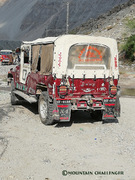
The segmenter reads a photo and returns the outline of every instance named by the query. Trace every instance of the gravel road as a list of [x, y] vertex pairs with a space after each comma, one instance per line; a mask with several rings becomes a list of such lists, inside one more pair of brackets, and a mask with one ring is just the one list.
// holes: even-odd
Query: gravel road
[[[72, 114], [72, 123], [61, 123], [50, 126], [46, 126], [41, 123], [37, 111], [37, 105], [33, 104], [31, 105], [25, 102], [19, 105], [11, 106], [10, 101], [10, 92], [6, 90], [0, 89], [0, 180], [75, 180], [95, 180], [93, 179], [102, 180], [135, 180], [135, 140], [134, 142], [135, 134], [135, 99], [122, 97], [120, 99], [122, 111], [121, 112], [121, 117], [118, 119], [119, 123], [109, 123], [103, 124], [99, 121], [94, 122], [88, 113], [78, 112]], [[67, 170], [64, 172], [65, 176], [61, 175], [63, 170]]]

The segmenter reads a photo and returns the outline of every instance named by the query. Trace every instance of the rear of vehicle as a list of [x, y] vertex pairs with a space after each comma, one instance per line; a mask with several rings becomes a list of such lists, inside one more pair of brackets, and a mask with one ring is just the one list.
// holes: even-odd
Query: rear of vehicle
[[115, 119], [120, 116], [120, 109], [119, 94], [120, 88], [118, 85], [119, 76], [117, 42], [113, 39], [101, 37], [96, 37], [80, 35], [65, 35], [58, 37], [51, 37], [38, 39], [31, 42], [25, 42], [21, 47], [21, 59], [20, 66], [16, 67], [16, 69], [11, 71], [8, 77], [14, 80], [11, 84], [12, 88], [11, 95], [11, 103], [16, 104], [16, 98], [21, 97], [31, 103], [38, 101], [38, 109], [41, 121], [47, 125], [51, 124], [55, 121], [60, 122], [66, 122], [70, 121], [71, 113], [73, 111], [89, 111], [92, 117], [97, 120], [101, 117], [103, 121]]
[[59, 39], [54, 43], [56, 48], [54, 54], [53, 74], [55, 81], [54, 79], [53, 92], [49, 91], [51, 97], [52, 93], [55, 104], [53, 114], [54, 118], [56, 116], [59, 121], [70, 121], [71, 110], [78, 110], [89, 111], [94, 118], [99, 118], [101, 115], [103, 120], [115, 119], [120, 116], [119, 90], [118, 81], [119, 77], [117, 44], [114, 39], [100, 37], [82, 36], [72, 36], [64, 36]]
[[12, 52], [11, 50], [1, 50], [0, 53], [0, 60], [2, 65], [8, 65], [13, 63], [13, 59]]

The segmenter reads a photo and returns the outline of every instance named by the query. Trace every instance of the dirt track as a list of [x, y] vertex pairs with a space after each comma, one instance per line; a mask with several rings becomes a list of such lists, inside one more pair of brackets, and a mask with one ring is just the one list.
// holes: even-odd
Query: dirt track
[[[0, 180], [48, 180], [65, 180], [63, 179], [72, 180], [91, 180], [95, 179], [100, 180], [135, 180], [135, 175], [134, 171], [135, 167], [135, 112], [134, 108], [135, 106], [135, 98], [126, 98], [122, 97], [120, 100], [122, 109], [120, 118], [118, 119], [119, 123], [112, 123], [102, 124], [102, 121], [94, 122], [88, 113], [80, 112], [72, 114], [72, 123], [61, 123], [50, 126], [46, 126], [41, 123], [37, 111], [37, 105], [35, 104], [31, 105], [25, 102], [16, 106], [11, 106], [10, 101], [10, 93], [9, 88], [7, 89], [5, 81], [0, 80]], [[75, 173], [79, 173], [78, 175], [71, 175], [63, 176], [62, 173], [63, 169]], [[8, 71], [3, 69], [0, 73], [0, 79], [7, 77], [1, 73]], [[109, 171], [117, 174], [119, 170], [121, 175], [107, 175]], [[86, 173], [81, 171], [89, 171], [89, 175], [81, 175], [80, 173]], [[99, 172], [99, 176], [95, 174]]]
[[[135, 113], [134, 109], [135, 105], [135, 99], [127, 98], [121, 98], [122, 111], [121, 118], [118, 119], [120, 123], [112, 123], [102, 124], [101, 120], [94, 123], [89, 114], [81, 112], [75, 113], [72, 117], [73, 123], [62, 123], [51, 126], [46, 126], [41, 123], [38, 115], [36, 105], [30, 105], [27, 103], [23, 103], [23, 105], [11, 106], [10, 103], [10, 96], [8, 91], [0, 91], [0, 128], [1, 126], [0, 135], [0, 179], [3, 180], [11, 179], [16, 180], [23, 180], [27, 179], [42, 180], [49, 178], [51, 180], [76, 179], [110, 179], [131, 180], [135, 179], [135, 175], [134, 171], [135, 167], [135, 123], [134, 119]], [[93, 175], [72, 175], [62, 176], [62, 170], [73, 171], [91, 171]], [[95, 175], [95, 171], [123, 171], [124, 175]]]

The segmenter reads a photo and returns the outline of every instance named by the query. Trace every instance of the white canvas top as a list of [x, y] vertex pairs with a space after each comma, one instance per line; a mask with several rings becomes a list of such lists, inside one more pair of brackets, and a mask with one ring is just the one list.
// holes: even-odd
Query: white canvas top
[[0, 52], [12, 52], [12, 50], [1, 50]]
[[56, 37], [49, 37], [45, 38], [40, 38], [33, 41], [23, 41], [23, 44], [29, 44], [33, 45], [40, 44], [45, 44], [52, 43], [58, 38]]
[[[84, 73], [86, 76], [86, 78], [93, 78], [95, 74], [98, 78], [103, 78], [105, 74], [106, 77], [113, 76], [116, 78], [118, 78], [119, 73], [118, 66], [118, 56], [117, 43], [115, 39], [103, 37], [97, 37], [86, 35], [61, 35], [63, 36], [55, 37], [39, 38], [39, 39], [32, 41], [24, 41], [23, 44], [24, 42], [23, 46], [29, 46], [39, 44], [45, 44], [54, 43], [53, 62], [53, 68], [52, 73], [57, 75], [56, 76], [59, 78], [66, 74], [71, 76], [75, 74], [75, 78], [82, 78]], [[111, 68], [107, 70], [83, 70], [85, 69], [80, 70], [74, 69], [76, 70], [71, 69], [67, 69], [68, 63], [69, 54], [69, 50], [73, 45], [77, 45], [76, 44], [82, 45], [87, 44], [99, 44], [104, 46], [104, 45], [110, 48], [111, 58]], [[117, 63], [117, 67], [116, 65]]]
[[[119, 71], [118, 70], [118, 56], [117, 43], [115, 39], [103, 37], [97, 37], [85, 35], [62, 35], [64, 36], [59, 36], [55, 41], [54, 57], [53, 70], [53, 74], [57, 74], [55, 75], [59, 78], [61, 78], [63, 74], [64, 75], [75, 76], [75, 78], [82, 78], [84, 73], [86, 76], [84, 77], [89, 78], [93, 78], [95, 74], [97, 78], [103, 78], [105, 74], [106, 77], [110, 77], [115, 76], [113, 77], [118, 78]], [[69, 50], [73, 45], [77, 45], [76, 44], [82, 45], [87, 44], [95, 44], [104, 45], [110, 48], [111, 58], [111, 68], [107, 70], [73, 70], [67, 69], [68, 63], [69, 54]], [[117, 69], [115, 66], [115, 58], [117, 62]]]
[[84, 43], [94, 42], [94, 43], [98, 42], [96, 43], [103, 43], [103, 44], [105, 43], [106, 45], [109, 44], [108, 46], [113, 43], [114, 43], [115, 40], [111, 38], [102, 37], [98, 36], [99, 37], [84, 35], [61, 35], [63, 36], [53, 37], [39, 38], [35, 40], [31, 41], [23, 41], [23, 44], [31, 44], [29, 45], [36, 44], [44, 44], [53, 43], [58, 40], [59, 41], [63, 40], [62, 41], [65, 39], [67, 45], [68, 41], [69, 42], [75, 41], [80, 42], [78, 41], [83, 42], [84, 40]]

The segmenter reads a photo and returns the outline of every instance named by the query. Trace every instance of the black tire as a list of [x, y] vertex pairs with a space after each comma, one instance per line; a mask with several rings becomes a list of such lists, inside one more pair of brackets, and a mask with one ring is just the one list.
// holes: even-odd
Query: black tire
[[11, 82], [11, 103], [12, 105], [16, 105], [18, 100], [14, 92], [15, 88], [13, 79]]
[[100, 110], [95, 110], [97, 111], [92, 111], [91, 114], [92, 119], [97, 121], [101, 121], [102, 119], [102, 111]]
[[38, 110], [40, 118], [42, 123], [46, 125], [52, 125], [54, 122], [53, 118], [52, 118], [53, 104], [52, 102], [49, 102], [49, 97], [47, 92], [42, 92], [39, 98], [38, 103]]

